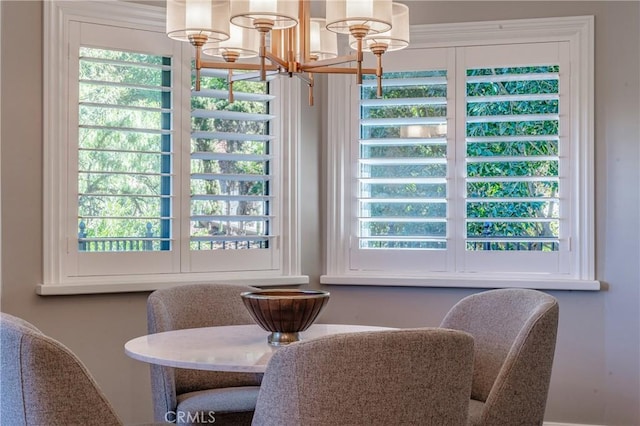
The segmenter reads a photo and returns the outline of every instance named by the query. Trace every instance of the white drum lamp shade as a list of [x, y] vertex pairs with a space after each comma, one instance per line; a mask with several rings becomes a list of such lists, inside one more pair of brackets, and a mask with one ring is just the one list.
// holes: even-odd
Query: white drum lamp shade
[[255, 29], [242, 28], [232, 24], [230, 26], [230, 37], [227, 41], [207, 43], [203, 46], [202, 52], [207, 55], [219, 57], [223, 57], [227, 53], [232, 52], [238, 55], [237, 58], [241, 59], [254, 57], [258, 56], [260, 43], [259, 34]]
[[392, 15], [392, 0], [329, 0], [326, 4], [326, 13], [327, 29], [337, 33], [349, 34], [352, 26], [367, 26], [370, 34], [380, 33], [391, 29]]
[[254, 28], [254, 21], [264, 19], [274, 21], [273, 29], [275, 30], [293, 27], [298, 24], [298, 15], [299, 3], [295, 0], [231, 0], [231, 22], [236, 25], [247, 28]]
[[166, 30], [168, 37], [181, 41], [190, 41], [188, 36], [201, 35], [207, 36], [208, 41], [222, 41], [230, 38], [229, 29], [229, 0], [167, 0], [167, 9]]
[[[409, 46], [410, 39], [409, 9], [406, 5], [399, 3], [392, 3], [393, 10], [392, 29], [382, 33], [370, 35], [364, 38], [363, 51], [370, 51], [370, 46], [374, 44], [384, 44], [388, 46], [386, 51], [389, 52], [403, 49]], [[356, 39], [350, 36], [349, 44], [352, 49], [357, 49], [357, 43]]]
[[326, 29], [326, 23], [325, 19], [313, 18], [310, 21], [310, 54], [316, 56], [318, 60], [330, 59], [338, 56], [337, 39], [337, 34]]

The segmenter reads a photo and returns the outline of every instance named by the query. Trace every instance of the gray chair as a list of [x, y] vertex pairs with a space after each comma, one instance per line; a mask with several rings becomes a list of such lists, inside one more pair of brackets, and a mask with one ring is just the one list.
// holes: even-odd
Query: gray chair
[[[242, 425], [251, 423], [262, 374], [202, 371], [151, 365], [151, 385], [152, 389], [155, 421], [175, 420], [176, 413], [184, 418], [208, 418], [210, 412], [215, 412], [215, 424]], [[227, 325], [256, 324], [243, 304], [240, 293], [246, 291], [256, 291], [254, 287], [220, 284], [195, 284], [158, 290], [150, 294], [147, 303], [148, 327], [149, 334], [180, 329]]]
[[472, 391], [469, 409], [469, 424], [490, 426], [499, 425], [541, 425], [543, 421], [555, 349], [559, 308], [555, 298], [539, 291], [524, 289], [498, 289], [474, 294], [459, 301], [448, 313], [442, 322], [441, 327], [465, 331], [475, 338], [475, 356]]
[[295, 343], [278, 349], [268, 363], [258, 398], [253, 422], [255, 426], [388, 425], [454, 426], [465, 425], [472, 377], [473, 353], [473, 338], [466, 333], [432, 328], [339, 334]]
[[0, 409], [2, 425], [24, 426], [67, 426], [71, 425], [96, 426], [110, 426], [123, 424], [89, 372], [80, 360], [64, 345], [40, 332], [36, 327], [21, 319], [5, 313], [0, 313], [1, 382], [0, 391]]

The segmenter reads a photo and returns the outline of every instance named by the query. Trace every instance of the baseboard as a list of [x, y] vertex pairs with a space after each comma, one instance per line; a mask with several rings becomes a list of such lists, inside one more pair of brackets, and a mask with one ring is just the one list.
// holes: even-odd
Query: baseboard
[[587, 424], [579, 424], [571, 423], [553, 422], [545, 422], [544, 421], [543, 426], [599, 426], [601, 425]]

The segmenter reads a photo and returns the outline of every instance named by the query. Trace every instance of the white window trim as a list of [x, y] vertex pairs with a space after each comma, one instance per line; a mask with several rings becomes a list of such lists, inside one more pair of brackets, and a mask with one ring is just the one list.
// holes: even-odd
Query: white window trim
[[[37, 285], [36, 293], [42, 295], [57, 295], [149, 291], [181, 284], [207, 282], [232, 282], [263, 286], [303, 284], [308, 283], [308, 277], [301, 275], [298, 199], [299, 118], [301, 91], [297, 82], [290, 79], [280, 79], [273, 89], [277, 98], [287, 100], [279, 106], [283, 112], [277, 132], [281, 137], [282, 171], [279, 175], [282, 199], [287, 200], [281, 207], [281, 233], [276, 242], [282, 251], [279, 269], [259, 272], [196, 273], [155, 274], [118, 276], [70, 277], [64, 276], [63, 257], [67, 247], [67, 240], [64, 234], [66, 187], [66, 170], [68, 154], [66, 139], [66, 114], [62, 113], [68, 109], [67, 91], [66, 30], [68, 22], [73, 19], [100, 24], [128, 24], [153, 31], [165, 30], [165, 8], [125, 2], [97, 2], [49, 1], [44, 3], [44, 40], [48, 45], [44, 52], [44, 132], [43, 143], [44, 160], [43, 181], [43, 241], [44, 275], [43, 283]], [[192, 49], [185, 42], [184, 49]]]
[[[1, 47], [2, 45], [1, 40], [2, 42], [1, 30], [0, 33], [0, 82], [2, 81], [2, 56]], [[2, 111], [0, 105], [0, 152], [2, 151], [1, 147], [2, 147], [1, 131], [2, 127], [1, 123], [2, 119]], [[2, 231], [0, 225], [0, 259], [2, 258]], [[2, 204], [1, 187], [0, 190], [0, 224], [2, 223], [1, 210], [2, 212]], [[0, 262], [0, 288], [2, 288], [2, 275], [3, 277], [2, 270], [2, 262]], [[0, 23], [2, 20], [2, 7], [0, 7]], [[0, 84], [0, 100], [2, 95], [2, 85]], [[0, 174], [1, 176], [1, 169]]]
[[547, 278], [530, 274], [468, 274], [436, 273], [418, 276], [384, 275], [374, 272], [352, 271], [348, 268], [349, 248], [345, 241], [349, 241], [349, 232], [347, 224], [343, 222], [345, 207], [350, 195], [349, 190], [350, 179], [344, 176], [345, 166], [350, 161], [341, 145], [350, 140], [348, 103], [343, 97], [350, 92], [348, 80], [340, 76], [330, 76], [327, 121], [328, 138], [327, 175], [327, 255], [326, 274], [320, 277], [321, 284], [344, 284], [348, 285], [489, 288], [514, 287], [567, 290], [600, 290], [600, 283], [595, 278], [594, 163], [594, 16], [574, 17], [552, 18], [466, 23], [420, 25], [411, 27], [411, 48], [457, 47], [479, 45], [504, 44], [505, 40], [515, 43], [552, 42], [568, 41], [575, 56], [570, 59], [574, 65], [571, 73], [577, 73], [576, 83], [572, 88], [571, 105], [588, 105], [577, 119], [573, 131], [577, 135], [575, 140], [582, 148], [578, 159], [579, 169], [575, 178], [580, 204], [575, 204], [578, 210], [575, 234], [583, 239], [578, 256], [580, 261], [575, 279]]

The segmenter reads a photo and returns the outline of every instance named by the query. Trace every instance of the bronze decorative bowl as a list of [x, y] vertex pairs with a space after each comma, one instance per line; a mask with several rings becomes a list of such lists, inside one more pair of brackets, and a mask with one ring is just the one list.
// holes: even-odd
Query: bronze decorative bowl
[[264, 330], [271, 332], [267, 339], [268, 343], [273, 346], [285, 345], [299, 340], [299, 333], [310, 327], [329, 300], [329, 292], [317, 290], [285, 289], [267, 289], [241, 293], [242, 300], [253, 318]]

